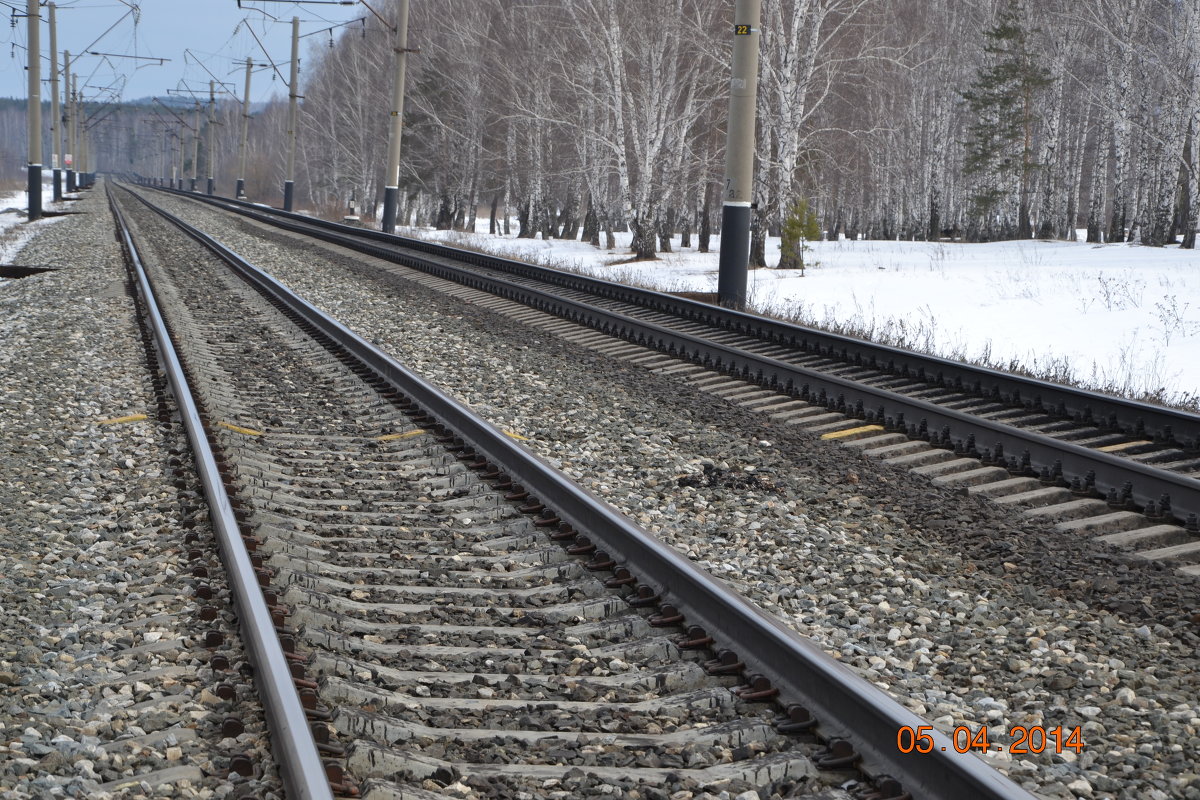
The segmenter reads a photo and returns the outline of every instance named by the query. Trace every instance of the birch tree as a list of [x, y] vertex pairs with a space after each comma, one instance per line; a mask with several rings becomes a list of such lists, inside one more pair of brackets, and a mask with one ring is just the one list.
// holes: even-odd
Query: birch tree
[[[612, 119], [611, 140], [596, 143], [609, 154], [613, 163], [623, 217], [633, 234], [631, 249], [635, 259], [654, 259], [662, 212], [668, 200], [671, 173], [683, 173], [669, 151], [694, 127], [701, 113], [702, 76], [714, 77], [714, 64], [695, 52], [694, 46], [705, 41], [706, 4], [695, 0], [579, 0], [566, 4], [580, 42], [594, 60], [604, 78], [600, 94], [594, 99]], [[656, 26], [645, 23], [657, 19]]]
[[[1192, 247], [1200, 196], [1200, 0], [1048, 0], [1016, 7], [1008, 0], [774, 0], [764, 4], [753, 261], [764, 264], [766, 236], [780, 232], [785, 210], [803, 199], [829, 235], [920, 238], [958, 237], [970, 228], [993, 235], [1069, 237], [1086, 224], [1090, 241], [1138, 239], [1168, 245], [1179, 235]], [[476, 208], [491, 200], [494, 230], [532, 237], [576, 236], [612, 250], [622, 232], [630, 234], [632, 258], [652, 259], [680, 233], [704, 249], [715, 219], [711, 186], [722, 174], [732, 0], [566, 0], [552, 5], [526, 0], [424, 0], [413, 4], [409, 92], [402, 174], [402, 215], [407, 221], [470, 229]], [[317, 202], [375, 196], [380, 181], [387, 118], [378, 100], [390, 92], [390, 31], [373, 19], [362, 29], [349, 29], [306, 56], [299, 186]], [[251, 128], [250, 189], [264, 199], [278, 191], [278, 104], [259, 114]], [[987, 37], [1012, 7], [1016, 39]], [[385, 17], [396, 12], [396, 0], [373, 4]], [[978, 202], [982, 188], [992, 192], [985, 215]]]

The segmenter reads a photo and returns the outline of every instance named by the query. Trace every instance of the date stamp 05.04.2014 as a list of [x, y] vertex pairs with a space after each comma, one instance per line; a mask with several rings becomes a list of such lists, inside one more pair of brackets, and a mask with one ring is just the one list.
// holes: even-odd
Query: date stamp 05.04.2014
[[[1080, 727], [1066, 729], [1060, 726], [1051, 727], [1037, 726], [1014, 726], [1006, 731], [1003, 738], [1008, 742], [994, 742], [989, 740], [988, 728], [984, 727], [976, 731], [966, 726], [959, 726], [954, 729], [950, 736], [952, 750], [959, 753], [980, 752], [1007, 752], [1012, 755], [1040, 754], [1047, 752], [1059, 754], [1069, 750], [1079, 755], [1085, 746]], [[946, 751], [951, 748], [937, 743], [932, 735], [935, 729], [930, 726], [920, 726], [916, 728], [905, 726], [897, 730], [897, 748], [902, 753], [926, 754], [935, 750]]]

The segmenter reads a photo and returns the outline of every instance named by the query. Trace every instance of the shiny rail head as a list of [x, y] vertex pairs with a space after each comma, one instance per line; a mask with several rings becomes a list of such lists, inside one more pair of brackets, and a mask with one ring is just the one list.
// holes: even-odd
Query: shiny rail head
[[902, 756], [896, 750], [896, 732], [904, 726], [925, 725], [923, 720], [743, 598], [569, 479], [443, 392], [302, 299], [208, 235], [141, 198], [145, 204], [215, 252], [262, 293], [276, 301], [347, 351], [479, 452], [496, 463], [548, 507], [633, 566], [645, 584], [739, 653], [775, 685], [826, 720], [826, 730], [853, 733], [856, 750], [867, 764], [898, 779], [915, 796], [950, 799], [970, 797], [982, 800], [1033, 800], [1029, 794], [973, 756], [938, 751], [920, 760]]
[[125, 250], [148, 320], [192, 449], [231, 588], [235, 596], [243, 642], [256, 669], [255, 678], [267, 717], [271, 743], [288, 796], [308, 800], [333, 800], [333, 795], [303, 708], [241, 534], [183, 366], [167, 328], [150, 279], [115, 193], [110, 190], [109, 196], [118, 238]]

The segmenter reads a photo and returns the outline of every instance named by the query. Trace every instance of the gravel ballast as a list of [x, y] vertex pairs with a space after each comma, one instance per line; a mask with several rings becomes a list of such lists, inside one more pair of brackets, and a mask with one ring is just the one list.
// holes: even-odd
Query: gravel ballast
[[[169, 417], [169, 401], [155, 390], [102, 187], [69, 206], [78, 214], [41, 227], [15, 260], [60, 269], [0, 285], [0, 593], [0, 791], [5, 798], [280, 797], [256, 699], [244, 690], [233, 702], [215, 694], [217, 682], [245, 683], [236, 672], [214, 673], [202, 637], [211, 629], [225, 635], [220, 651], [235, 670], [244, 663], [231, 612], [205, 623], [199, 619], [184, 535], [193, 530], [204, 547], [212, 538], [180, 426]], [[260, 777], [226, 776], [230, 755], [249, 753], [260, 768]], [[246, 732], [226, 738], [221, 729], [231, 714], [242, 722]], [[213, 588], [222, 595], [220, 564], [213, 557], [208, 563]]]
[[[314, 246], [298, 250], [290, 237], [252, 238], [242, 222], [166, 199], [228, 244], [558, 464], [579, 481], [942, 728], [987, 725], [996, 743], [1015, 725], [1082, 726], [1082, 754], [990, 755], [988, 760], [1044, 797], [1200, 798], [1195, 583], [1155, 564], [1137, 564], [1080, 536], [1066, 537], [981, 501], [961, 497], [787, 426], [772, 424], [699, 392], [405, 282], [363, 283], [363, 268]], [[46, 226], [21, 255], [21, 263], [60, 265], [67, 269], [0, 285], [0, 581], [0, 786], [14, 797], [271, 796], [272, 787], [222, 775], [229, 752], [251, 752], [271, 774], [269, 759], [252, 723], [243, 741], [220, 740], [215, 730], [231, 706], [205, 691], [213, 682], [184, 575], [182, 527], [188, 518], [207, 535], [193, 480], [180, 490], [166, 478], [173, 450], [187, 450], [174, 427], [154, 424], [154, 399], [104, 200], [95, 192], [79, 206], [89, 214]], [[111, 784], [150, 773], [176, 779], [161, 786]], [[152, 420], [101, 425], [102, 421], [148, 412]], [[154, 735], [176, 725], [195, 730], [171, 739]], [[249, 721], [256, 710], [239, 696], [236, 710]]]
[[671, 380], [573, 346], [497, 314], [462, 304], [403, 280], [364, 281], [373, 271], [318, 246], [298, 247], [290, 236], [270, 235], [209, 209], [166, 197], [160, 202], [189, 219], [505, 429], [528, 438], [528, 446], [906, 704], [948, 732], [958, 725], [987, 726], [992, 743], [1008, 743], [1014, 725], [1082, 728], [1083, 753], [989, 754], [988, 761], [1045, 798], [1200, 798], [1200, 714], [1196, 699], [1197, 650], [1194, 582], [1158, 564], [1139, 564], [1078, 535], [1059, 535], [1010, 511], [950, 492], [785, 425], [774, 424]]

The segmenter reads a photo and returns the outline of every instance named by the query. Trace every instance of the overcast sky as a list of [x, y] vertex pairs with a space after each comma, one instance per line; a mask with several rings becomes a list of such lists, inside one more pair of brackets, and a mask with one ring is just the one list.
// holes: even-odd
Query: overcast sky
[[[231, 83], [227, 88], [240, 99], [243, 91], [245, 57], [251, 56], [257, 65], [267, 62], [255, 34], [277, 65], [282, 77], [269, 67], [254, 71], [251, 94], [255, 103], [286, 92], [292, 15], [301, 18], [301, 50], [301, 69], [310, 48], [329, 44], [331, 27], [371, 14], [361, 4], [347, 6], [324, 3], [295, 3], [258, 0], [239, 0], [62, 0], [57, 3], [58, 51], [71, 50], [73, 60], [83, 50], [112, 54], [147, 56], [170, 59], [168, 63], [86, 55], [74, 62], [84, 96], [112, 99], [116, 90], [125, 101], [190, 88], [207, 94], [209, 81], [214, 78]], [[0, 9], [7, 18], [0, 28], [0, 97], [27, 97], [26, 59], [27, 25], [24, 15], [27, 0], [0, 0]], [[49, 99], [49, 47], [48, 10], [42, 1], [43, 99]], [[274, 22], [264, 11], [282, 21]]]

